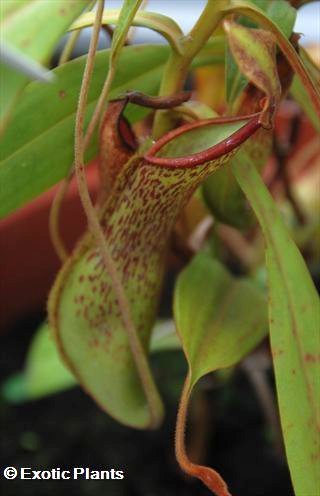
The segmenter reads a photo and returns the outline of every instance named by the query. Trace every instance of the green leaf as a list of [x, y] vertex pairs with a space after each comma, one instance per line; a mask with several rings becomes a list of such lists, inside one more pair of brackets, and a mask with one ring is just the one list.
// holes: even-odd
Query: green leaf
[[25, 377], [23, 372], [19, 372], [10, 376], [2, 383], [0, 388], [1, 396], [9, 403], [19, 403], [24, 402], [27, 398], [25, 387]]
[[68, 369], [63, 364], [57, 350], [56, 345], [51, 335], [47, 324], [43, 324], [39, 329], [34, 337], [26, 359], [25, 374], [25, 391], [28, 398], [36, 398], [72, 387], [76, 382], [74, 377]]
[[302, 256], [292, 240], [268, 191], [248, 156], [240, 152], [233, 164], [233, 170], [238, 181], [254, 210], [263, 231], [266, 247], [266, 262], [268, 274], [270, 334], [281, 420], [288, 461], [295, 490], [297, 496], [316, 495], [320, 487], [319, 446], [320, 440], [319, 436], [320, 356], [319, 324], [320, 308], [318, 296]]
[[[296, 17], [296, 10], [291, 6], [287, 0], [250, 0], [250, 3], [259, 8], [279, 27], [287, 38], [289, 38], [293, 30]], [[247, 80], [244, 75], [241, 74], [229, 48], [227, 48], [226, 55], [226, 91], [227, 101], [231, 108], [233, 104], [244, 88], [247, 84]], [[248, 20], [242, 17], [240, 21], [245, 25], [248, 25]], [[249, 22], [250, 27], [258, 27], [255, 23]]]
[[[73, 160], [73, 148], [75, 113], [86, 57], [81, 57], [63, 65], [55, 70], [56, 79], [53, 84], [45, 85], [36, 82], [29, 85], [13, 115], [11, 124], [6, 130], [1, 142], [0, 185], [0, 217], [4, 216], [33, 198], [63, 178], [67, 173]], [[168, 48], [159, 46], [142, 46], [137, 47], [126, 47], [121, 54], [118, 69], [111, 92], [111, 98], [133, 87], [137, 90], [152, 94], [157, 92], [162, 70], [168, 55]], [[91, 116], [100, 94], [108, 65], [108, 51], [98, 51], [96, 58], [95, 68], [89, 93], [87, 123]], [[136, 107], [132, 107], [128, 116], [133, 121], [141, 118], [141, 111]], [[88, 151], [87, 161], [97, 153], [96, 140]]]
[[223, 265], [204, 253], [199, 253], [179, 276], [175, 287], [174, 304], [174, 316], [177, 328], [190, 369], [190, 388], [192, 388], [201, 377], [208, 373], [219, 369], [233, 366], [258, 344], [266, 334], [268, 325], [266, 300], [262, 291], [248, 279], [244, 278], [237, 279], [230, 275]]
[[174, 315], [177, 328], [188, 363], [189, 370], [182, 393], [177, 420], [176, 433], [176, 457], [182, 469], [190, 475], [199, 478], [217, 496], [231, 496], [226, 484], [217, 472], [211, 468], [196, 464], [189, 460], [185, 448], [185, 428], [188, 404], [193, 388], [199, 379], [208, 373], [233, 366], [238, 362], [260, 342], [267, 332], [267, 306], [265, 296], [258, 287], [248, 279], [243, 278], [237, 279], [230, 275], [223, 265], [204, 253], [198, 253], [179, 276], [176, 284], [174, 298]]
[[[75, 115], [86, 56], [84, 56], [67, 63], [53, 71], [56, 76], [55, 82], [47, 86], [37, 82], [31, 83], [26, 89], [22, 99], [16, 107], [10, 124], [1, 139], [0, 183], [0, 219], [32, 199], [65, 177], [73, 160], [73, 148]], [[152, 95], [157, 93], [165, 64], [169, 54], [169, 47], [145, 45], [122, 48], [117, 71], [110, 95], [111, 99], [128, 90], [134, 89]], [[99, 51], [96, 56], [95, 67], [89, 93], [86, 123], [90, 118], [101, 91], [108, 65], [108, 51]], [[216, 56], [216, 49], [221, 52], [221, 44], [208, 45], [194, 61], [194, 68], [199, 64], [206, 64]], [[126, 114], [132, 123], [146, 115], [146, 110], [131, 105]], [[94, 140], [86, 156], [87, 161], [97, 153], [97, 140]]]
[[[179, 51], [179, 39], [184, 35], [177, 23], [169, 17], [158, 13], [142, 11], [137, 13], [131, 23], [132, 26], [146, 27], [160, 33], [171, 45], [174, 50]], [[94, 22], [94, 12], [89, 12], [84, 14], [71, 25], [70, 30], [82, 29], [85, 27], [92, 26]], [[112, 9], [104, 11], [102, 22], [103, 25], [116, 24], [118, 23], [119, 15], [119, 9]]]
[[[49, 2], [45, 0], [40, 0], [36, 2], [32, 1], [14, 2], [9, 6], [10, 2], [1, 2], [1, 41], [11, 45], [27, 56], [42, 64], [47, 64], [55, 46], [61, 37], [72, 22], [82, 11], [87, 4], [89, 0], [69, 0], [66, 4], [66, 0], [57, 0]], [[0, 64], [1, 86], [0, 109], [1, 130], [7, 121], [20, 93], [28, 82], [28, 77], [7, 65]]]
[[77, 383], [73, 375], [64, 365], [60, 357], [54, 340], [50, 334], [49, 328], [47, 324], [43, 324], [36, 333], [33, 339], [27, 355], [25, 369], [19, 376], [24, 385], [23, 389], [24, 393], [23, 400], [35, 399], [61, 391], [68, 389]]

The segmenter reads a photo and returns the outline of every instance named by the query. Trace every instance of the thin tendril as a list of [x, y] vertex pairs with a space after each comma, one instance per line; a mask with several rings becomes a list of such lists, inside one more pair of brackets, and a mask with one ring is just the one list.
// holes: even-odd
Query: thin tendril
[[75, 134], [75, 154], [74, 165], [78, 183], [79, 194], [88, 220], [89, 227], [100, 248], [103, 262], [112, 282], [112, 286], [115, 292], [119, 305], [124, 326], [127, 332], [129, 344], [146, 397], [150, 410], [150, 427], [157, 427], [161, 421], [162, 415], [162, 403], [155, 385], [153, 379], [146, 356], [133, 322], [128, 301], [123, 287], [110, 253], [93, 204], [90, 197], [87, 184], [84, 163], [84, 153], [86, 144], [89, 140], [90, 134], [93, 130], [99, 116], [100, 110], [107, 96], [114, 72], [114, 67], [109, 72], [107, 78], [89, 129], [85, 138], [83, 135], [83, 126], [89, 86], [92, 73], [96, 48], [102, 17], [104, 2], [100, 0], [98, 6], [91, 40], [82, 83], [76, 117]]
[[[49, 217], [49, 230], [51, 239], [57, 254], [63, 263], [68, 258], [68, 251], [63, 241], [59, 231], [59, 216], [64, 199], [66, 195], [75, 172], [75, 163], [74, 163], [68, 175], [61, 184], [51, 206]], [[88, 146], [94, 131], [109, 92], [114, 75], [114, 69], [111, 68], [109, 72], [93, 116], [90, 122], [85, 136], [83, 142], [83, 147], [84, 153]]]
[[[59, 230], [59, 218], [64, 199], [74, 174], [74, 168], [72, 163], [72, 167], [67, 177], [63, 179], [59, 186], [51, 205], [49, 215], [49, 232], [52, 244], [58, 256], [63, 263], [69, 257], [69, 253], [66, 247]], [[69, 60], [73, 50], [77, 42], [82, 30], [80, 28], [79, 30], [72, 32], [67, 41], [64, 47], [58, 62], [58, 67], [65, 63]], [[95, 1], [92, 1], [86, 10], [90, 11], [95, 6]]]
[[[63, 241], [59, 231], [59, 216], [64, 199], [66, 195], [75, 172], [75, 164], [73, 164], [68, 176], [63, 181], [54, 200], [53, 200], [49, 216], [49, 227], [51, 239], [55, 249], [62, 262], [64, 262], [68, 256], [68, 251]], [[114, 76], [115, 70], [114, 66], [110, 66], [105, 82], [96, 107], [85, 134], [83, 145], [84, 153], [88, 146], [100, 117], [102, 110], [107, 99]], [[90, 51], [88, 54], [88, 59], [89, 57]]]

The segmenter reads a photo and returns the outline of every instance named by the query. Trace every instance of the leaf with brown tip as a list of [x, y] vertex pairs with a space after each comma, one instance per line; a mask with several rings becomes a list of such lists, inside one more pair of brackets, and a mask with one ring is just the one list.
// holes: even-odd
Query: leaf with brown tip
[[235, 14], [242, 14], [257, 22], [265, 29], [274, 34], [275, 40], [293, 70], [298, 76], [305, 88], [312, 102], [317, 113], [320, 115], [320, 95], [317, 87], [312, 79], [303, 62], [297, 53], [295, 47], [287, 38], [282, 28], [278, 26], [275, 22], [264, 13], [262, 9], [245, 0], [230, 0], [230, 5], [223, 7], [224, 15]]
[[261, 29], [254, 29], [245, 27], [229, 20], [224, 20], [224, 26], [232, 53], [242, 73], [258, 88], [267, 96], [268, 101], [266, 107], [276, 105], [280, 99], [281, 93], [281, 87], [277, 71], [275, 52], [276, 47], [272, 33]]
[[178, 277], [174, 298], [174, 316], [177, 328], [188, 363], [189, 371], [183, 391], [181, 399], [177, 421], [176, 436], [176, 455], [181, 468], [189, 474], [202, 480], [205, 485], [218, 496], [230, 496], [227, 486], [219, 474], [209, 467], [196, 465], [189, 460], [186, 451], [184, 437], [188, 403], [193, 389], [200, 378], [210, 372], [235, 365], [252, 349], [257, 345], [267, 332], [267, 305], [263, 293], [249, 280], [244, 278], [236, 279], [218, 262], [205, 253], [198, 253]]

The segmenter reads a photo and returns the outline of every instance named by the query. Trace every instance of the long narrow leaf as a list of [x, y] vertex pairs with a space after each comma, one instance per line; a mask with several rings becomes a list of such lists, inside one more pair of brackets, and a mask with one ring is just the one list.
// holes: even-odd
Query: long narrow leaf
[[268, 274], [270, 334], [282, 426], [290, 471], [297, 496], [317, 495], [320, 487], [320, 450], [319, 422], [320, 374], [320, 345], [319, 324], [320, 308], [318, 296], [302, 256], [290, 237], [282, 221], [279, 213], [269, 193], [249, 157], [241, 152], [233, 163], [233, 171], [240, 185], [254, 210], [263, 231], [266, 247], [266, 262]]

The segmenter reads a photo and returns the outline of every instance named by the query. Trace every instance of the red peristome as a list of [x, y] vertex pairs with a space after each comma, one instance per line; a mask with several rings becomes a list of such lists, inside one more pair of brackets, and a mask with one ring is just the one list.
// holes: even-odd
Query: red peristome
[[[144, 157], [148, 163], [167, 168], [186, 168], [193, 167], [218, 158], [232, 151], [244, 142], [257, 130], [261, 127], [260, 118], [262, 113], [257, 113], [250, 116], [243, 116], [219, 118], [209, 119], [186, 125], [168, 133], [157, 141], [150, 149]], [[185, 157], [177, 157], [173, 158], [167, 157], [157, 157], [155, 155], [162, 147], [175, 138], [184, 133], [200, 127], [219, 124], [231, 123], [248, 119], [250, 119], [246, 124], [227, 138], [219, 143], [205, 150]]]
[[123, 167], [131, 157], [137, 147], [136, 138], [129, 125], [122, 114], [126, 104], [126, 100], [120, 100], [115, 102], [110, 102], [104, 116], [100, 132], [100, 140], [99, 167], [101, 182], [99, 201], [101, 204], [110, 192], [116, 179]]

